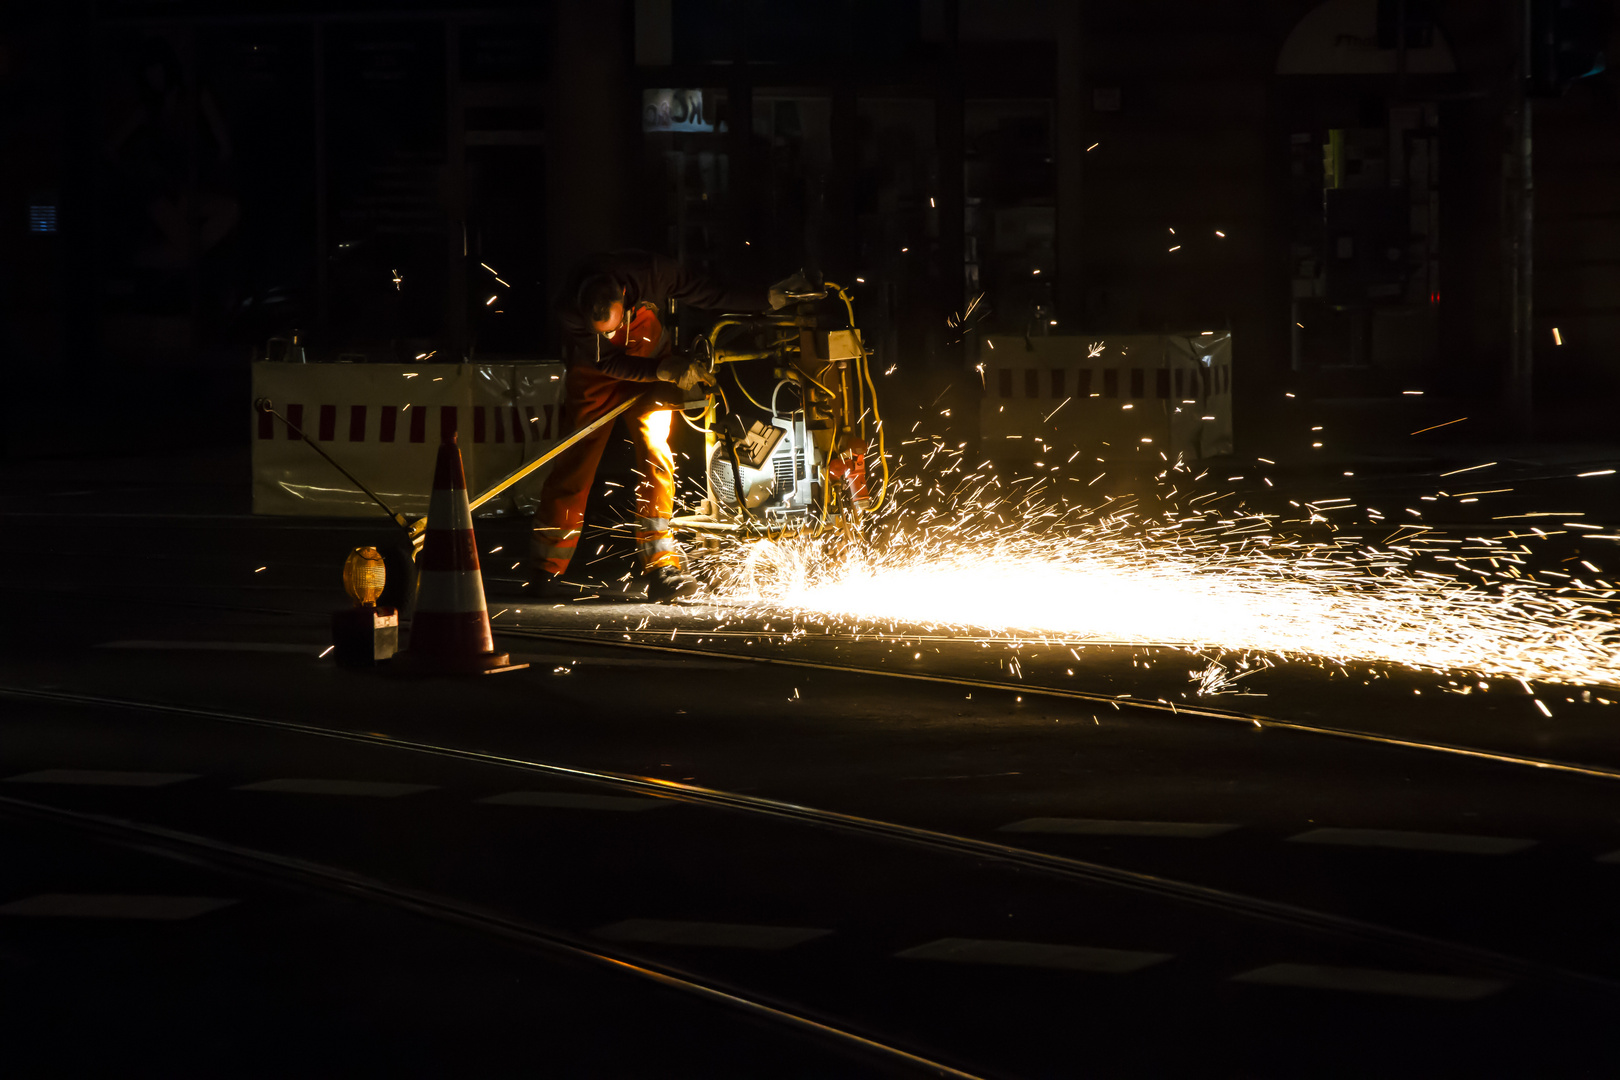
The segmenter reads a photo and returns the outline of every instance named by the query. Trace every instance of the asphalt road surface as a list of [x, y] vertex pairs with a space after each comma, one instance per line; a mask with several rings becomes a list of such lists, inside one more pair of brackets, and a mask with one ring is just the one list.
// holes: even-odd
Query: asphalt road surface
[[[1620, 746], [1613, 707], [1570, 697], [1547, 719], [1509, 695], [1415, 696], [1433, 677], [1347, 679], [1306, 664], [1268, 672], [1264, 698], [1186, 698], [1191, 657], [1168, 648], [989, 644], [919, 631], [878, 639], [784, 633], [767, 619], [709, 603], [656, 608], [609, 597], [557, 605], [514, 603], [495, 568], [487, 574], [499, 644], [527, 669], [463, 680], [339, 669], [325, 656], [343, 554], [380, 534], [370, 523], [258, 519], [200, 500], [93, 509], [36, 490], [1, 505], [0, 659], [0, 952], [9, 1075], [1100, 1076], [1608, 1076], [1620, 1069], [1612, 1019], [1620, 1005]], [[522, 543], [511, 526], [480, 524], [482, 550]]]

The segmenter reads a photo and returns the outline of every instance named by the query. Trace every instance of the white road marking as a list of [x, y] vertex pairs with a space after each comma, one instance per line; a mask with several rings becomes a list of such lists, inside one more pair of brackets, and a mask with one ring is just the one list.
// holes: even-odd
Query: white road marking
[[31, 917], [54, 917], [177, 921], [191, 918], [235, 904], [238, 900], [211, 897], [164, 895], [83, 894], [41, 894], [0, 906], [0, 915]]
[[1280, 963], [1245, 972], [1233, 977], [1233, 981], [1285, 986], [1460, 1001], [1476, 1000], [1501, 991], [1509, 984], [1500, 980], [1334, 966]]
[[516, 791], [476, 800], [483, 804], [619, 811], [641, 811], [669, 805], [667, 801], [658, 799], [574, 793], [533, 791]]
[[306, 794], [364, 796], [390, 798], [432, 790], [434, 785], [389, 782], [291, 778], [268, 780], [240, 786], [234, 790]]
[[1046, 817], [1026, 819], [1002, 826], [997, 831], [1014, 832], [1114, 836], [1153, 836], [1199, 838], [1216, 836], [1239, 828], [1236, 824], [1159, 821], [1139, 821]]
[[323, 647], [319, 644], [306, 644], [263, 642], [199, 641], [121, 640], [97, 644], [96, 648], [140, 650], [197, 651], [233, 651], [305, 654], [313, 656]]
[[1319, 828], [1289, 837], [1292, 842], [1492, 855], [1512, 854], [1535, 846], [1536, 840], [1449, 833], [1435, 833], [1395, 830], [1337, 828]]
[[5, 778], [5, 782], [22, 783], [146, 787], [162, 786], [198, 778], [196, 774], [102, 770], [48, 769]]
[[770, 951], [786, 949], [831, 934], [830, 930], [815, 928], [647, 919], [627, 919], [595, 929], [594, 935], [611, 940], [664, 944], [742, 948]]
[[1053, 968], [1112, 974], [1130, 973], [1173, 958], [1173, 954], [1021, 941], [945, 938], [895, 953], [896, 958], [932, 960], [961, 963]]

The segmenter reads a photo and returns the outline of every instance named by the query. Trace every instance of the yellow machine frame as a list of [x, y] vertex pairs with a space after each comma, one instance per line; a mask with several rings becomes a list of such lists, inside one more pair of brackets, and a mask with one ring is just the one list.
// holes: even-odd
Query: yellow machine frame
[[[843, 301], [848, 317], [848, 333], [854, 355], [838, 359], [820, 359], [815, 345], [818, 322], [812, 303], [801, 303], [793, 316], [727, 317], [715, 322], [704, 338], [714, 371], [723, 364], [762, 360], [778, 361], [777, 377], [794, 383], [801, 391], [807, 427], [819, 459], [820, 510], [811, 533], [818, 536], [831, 521], [852, 528], [863, 514], [878, 510], [888, 493], [889, 475], [882, 421], [870, 368], [870, 355], [856, 330], [852, 298], [846, 288], [830, 281], [822, 283]], [[828, 473], [833, 460], [857, 448], [865, 455], [875, 434], [882, 481], [876, 494], [864, 510]], [[676, 517], [673, 524], [701, 531], [743, 532], [771, 536], [805, 531], [795, 527], [773, 530], [743, 514], [737, 522], [721, 521], [718, 505], [712, 513]], [[719, 440], [715, 427], [720, 408], [730, 408], [717, 379], [715, 391], [696, 415], [681, 414], [690, 426], [704, 434], [706, 460]], [[777, 340], [767, 347], [750, 351], [728, 350], [719, 343], [723, 333], [737, 327], [777, 331]], [[738, 379], [737, 386], [753, 406], [774, 413], [751, 397]]]

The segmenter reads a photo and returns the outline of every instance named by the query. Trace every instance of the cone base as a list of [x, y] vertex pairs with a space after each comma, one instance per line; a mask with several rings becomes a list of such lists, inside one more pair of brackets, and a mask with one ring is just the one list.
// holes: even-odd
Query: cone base
[[492, 652], [460, 656], [436, 656], [410, 651], [395, 656], [391, 669], [405, 675], [457, 675], [492, 674], [528, 668], [528, 663], [511, 664], [509, 654]]

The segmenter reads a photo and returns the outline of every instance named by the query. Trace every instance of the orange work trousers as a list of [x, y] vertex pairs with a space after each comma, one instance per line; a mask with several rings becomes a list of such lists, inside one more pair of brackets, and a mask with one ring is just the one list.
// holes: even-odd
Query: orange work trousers
[[[662, 566], [683, 567], [683, 556], [671, 533], [674, 487], [674, 462], [668, 442], [673, 414], [667, 405], [652, 403], [631, 409], [620, 418], [635, 445], [638, 471], [636, 545], [643, 572]], [[568, 568], [581, 534], [591, 484], [615, 425], [606, 425], [557, 457], [546, 479], [534, 517], [530, 553], [530, 569], [561, 576]], [[623, 402], [655, 388], [658, 384], [618, 380], [585, 363], [571, 364], [566, 374], [564, 428], [573, 432], [606, 414]], [[669, 352], [655, 311], [648, 306], [636, 309], [614, 337], [634, 355], [651, 356]]]

